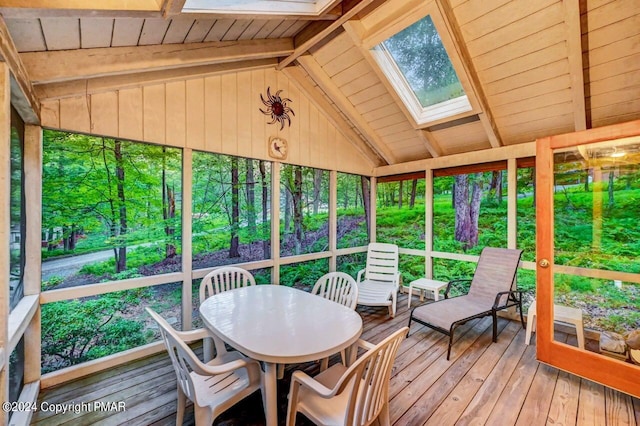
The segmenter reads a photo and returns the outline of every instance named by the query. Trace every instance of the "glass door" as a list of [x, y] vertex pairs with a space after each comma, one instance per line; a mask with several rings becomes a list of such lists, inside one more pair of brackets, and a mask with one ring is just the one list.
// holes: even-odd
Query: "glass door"
[[[640, 397], [640, 365], [633, 364], [633, 359], [640, 351], [630, 350], [624, 341], [625, 334], [640, 329], [640, 120], [576, 133], [545, 138], [537, 141], [536, 171], [537, 189], [537, 355], [539, 360], [564, 370], [630, 394]], [[558, 330], [551, 318], [572, 314], [581, 315], [586, 329], [596, 331], [587, 333], [586, 343], [582, 349], [576, 336]]]

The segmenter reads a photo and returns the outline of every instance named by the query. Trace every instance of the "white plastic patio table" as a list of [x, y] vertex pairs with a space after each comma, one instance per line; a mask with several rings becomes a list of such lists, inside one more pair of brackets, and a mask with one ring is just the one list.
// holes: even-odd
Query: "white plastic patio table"
[[277, 394], [276, 385], [278, 364], [291, 364], [319, 360], [349, 347], [357, 341], [362, 332], [362, 319], [358, 313], [339, 304], [315, 295], [289, 287], [280, 285], [259, 285], [240, 288], [217, 294], [205, 300], [200, 307], [200, 314], [205, 325], [216, 335], [236, 349], [250, 357], [265, 362], [263, 376], [265, 413], [267, 426], [277, 426]]

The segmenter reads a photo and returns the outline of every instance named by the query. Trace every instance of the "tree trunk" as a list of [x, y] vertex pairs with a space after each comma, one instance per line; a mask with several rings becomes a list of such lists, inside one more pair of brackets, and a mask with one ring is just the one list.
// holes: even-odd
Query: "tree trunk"
[[266, 237], [269, 235], [268, 212], [269, 212], [268, 205], [268, 184], [266, 178], [266, 169], [264, 161], [259, 161], [259, 168], [261, 177], [262, 197], [262, 222], [263, 236], [262, 234], [263, 242], [263, 253], [264, 259], [270, 258], [270, 239]]
[[589, 171], [587, 170], [585, 170], [584, 177], [584, 192], [589, 192]]
[[290, 228], [291, 220], [291, 194], [290, 189], [286, 191], [285, 190], [285, 195], [284, 218], [284, 227], [283, 231], [285, 234], [289, 232]]
[[478, 242], [478, 237], [479, 231], [478, 226], [481, 201], [482, 190], [480, 184], [476, 178], [473, 183], [471, 196], [471, 200], [469, 208], [469, 221], [470, 225], [469, 240], [467, 249], [477, 246]]
[[610, 168], [608, 179], [608, 204], [609, 208], [615, 207], [614, 206], [615, 202], [614, 197], [614, 170]]
[[166, 210], [163, 210], [163, 213], [165, 221], [165, 234], [167, 238], [167, 241], [165, 245], [165, 254], [166, 258], [172, 258], [177, 254], [176, 245], [174, 244], [175, 228], [173, 221], [175, 218], [175, 191], [167, 185], [166, 188]]
[[412, 182], [411, 192], [410, 201], [410, 209], [413, 209], [415, 205], [415, 201], [417, 190], [417, 186], [418, 180], [416, 179], [415, 178]]
[[253, 159], [246, 159], [246, 196], [247, 222], [248, 232], [252, 235], [256, 235], [256, 219], [255, 196], [255, 189], [254, 170]]
[[399, 181], [399, 190], [398, 207], [400, 209], [402, 209], [403, 203], [403, 180]]
[[166, 178], [166, 147], [163, 147], [162, 185], [162, 205], [163, 217], [165, 225], [164, 229], [166, 238], [165, 247], [165, 258], [173, 258], [176, 254], [176, 247], [173, 242], [175, 233], [175, 228], [173, 225], [173, 220], [175, 217], [175, 195], [167, 183]]
[[237, 157], [232, 157], [231, 162], [231, 172], [232, 194], [232, 198], [231, 233], [231, 237], [229, 253], [230, 258], [240, 257], [239, 250], [239, 238], [238, 234], [239, 230], [239, 184], [238, 161]]
[[127, 215], [126, 202], [124, 190], [125, 175], [124, 166], [124, 161], [122, 153], [122, 142], [118, 140], [114, 140], [114, 151], [116, 163], [116, 172], [117, 194], [118, 204], [119, 226], [119, 241], [118, 256], [116, 268], [116, 272], [121, 272], [126, 270], [127, 252], [125, 237], [127, 233]]
[[294, 191], [292, 199], [293, 205], [294, 236], [295, 246], [295, 255], [301, 254], [302, 250], [303, 234], [302, 187], [302, 169], [300, 166], [296, 166], [294, 172]]
[[502, 204], [502, 171], [493, 171], [491, 180], [490, 189], [490, 194], [495, 197], [496, 204]]
[[47, 251], [53, 251], [55, 248], [55, 237], [54, 228], [50, 226], [47, 238]]
[[78, 232], [76, 225], [72, 224], [71, 227], [68, 244], [69, 248], [70, 251], [74, 251], [76, 247]]
[[455, 224], [455, 232], [454, 236], [457, 241], [465, 243], [469, 242], [470, 230], [471, 225], [469, 221], [469, 186], [468, 175], [455, 175], [454, 196]]
[[[348, 189], [349, 189], [348, 185], [345, 185], [343, 192], [344, 197], [343, 198], [343, 208], [346, 209], [348, 208], [349, 204]], [[357, 202], [357, 189], [356, 191], [356, 204]]]
[[360, 177], [361, 188], [362, 204], [364, 208], [366, 227], [367, 237], [370, 242], [370, 201], [369, 180], [364, 176]]
[[68, 226], [64, 226], [64, 224], [62, 228], [63, 230], [63, 250], [65, 251], [69, 251], [69, 241], [70, 229]]
[[469, 175], [456, 175], [454, 188], [455, 206], [455, 240], [463, 243], [463, 249], [466, 250], [476, 246], [478, 242], [478, 224], [482, 192], [481, 182], [477, 178], [473, 179], [471, 194], [471, 199], [469, 199]]
[[323, 171], [319, 169], [314, 169], [313, 190], [313, 214], [317, 216], [321, 200], [320, 197], [321, 191], [322, 179]]
[[533, 200], [532, 200], [534, 207], [536, 204], [536, 170], [533, 166], [531, 169], [531, 178], [533, 194]]

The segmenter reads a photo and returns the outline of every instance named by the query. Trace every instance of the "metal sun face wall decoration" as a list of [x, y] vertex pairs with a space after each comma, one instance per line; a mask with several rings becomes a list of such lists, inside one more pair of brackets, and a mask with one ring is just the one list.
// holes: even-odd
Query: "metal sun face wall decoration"
[[272, 121], [267, 124], [280, 123], [281, 127], [280, 130], [284, 129], [285, 119], [290, 127], [291, 124], [290, 114], [295, 117], [294, 111], [288, 106], [288, 102], [294, 102], [288, 98], [281, 98], [280, 94], [283, 90], [278, 90], [273, 96], [270, 92], [270, 86], [267, 89], [267, 98], [266, 101], [262, 94], [260, 94], [261, 100], [266, 107], [266, 110], [259, 108], [262, 113], [266, 115], [271, 115]]

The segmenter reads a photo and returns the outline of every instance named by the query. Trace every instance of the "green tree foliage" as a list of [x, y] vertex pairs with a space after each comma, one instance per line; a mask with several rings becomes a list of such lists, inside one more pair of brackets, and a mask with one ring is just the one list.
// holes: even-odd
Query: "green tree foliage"
[[284, 217], [282, 233], [281, 255], [289, 255], [325, 251], [328, 247], [328, 218], [329, 196], [329, 173], [323, 170], [286, 164], [281, 165], [281, 211]]
[[[337, 245], [338, 248], [346, 248], [366, 245], [369, 241], [368, 233], [369, 201], [369, 181], [360, 176], [343, 173], [337, 173], [337, 182]], [[354, 233], [354, 226], [358, 228]], [[363, 181], [364, 179], [365, 185], [363, 190]]]
[[85, 300], [73, 300], [47, 304], [42, 306], [42, 344], [43, 372], [76, 364], [132, 348], [147, 343], [147, 337], [143, 333], [143, 324], [135, 320], [126, 318], [129, 304], [138, 302], [139, 295], [129, 291], [112, 293]]
[[[72, 240], [74, 244], [65, 244], [66, 249], [74, 251], [75, 240], [81, 236], [98, 240], [95, 249], [114, 249], [114, 273], [126, 270], [126, 247], [135, 243], [159, 243], [163, 246], [179, 244], [180, 232], [167, 232], [167, 229], [180, 229], [180, 216], [174, 212], [170, 215], [167, 209], [168, 198], [167, 191], [174, 195], [181, 190], [181, 155], [179, 150], [151, 145], [63, 132], [45, 131], [43, 157], [43, 229], [48, 230], [50, 238], [59, 237]], [[57, 245], [58, 240], [52, 240], [50, 246]], [[62, 235], [56, 230], [63, 230]]]
[[[194, 254], [213, 253], [222, 250], [227, 250], [227, 258], [243, 257], [243, 260], [259, 260], [255, 258], [245, 258], [247, 254], [240, 249], [255, 242], [260, 242], [261, 255], [260, 259], [270, 258], [270, 228], [269, 205], [270, 165], [261, 160], [255, 168], [255, 160], [246, 159], [241, 161], [236, 157], [197, 152], [193, 156], [193, 211], [194, 215], [193, 226]], [[213, 266], [224, 260], [216, 259], [201, 266]], [[261, 189], [257, 192], [256, 185]]]

